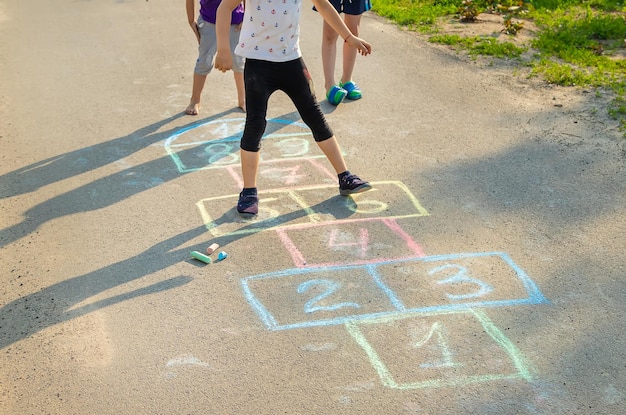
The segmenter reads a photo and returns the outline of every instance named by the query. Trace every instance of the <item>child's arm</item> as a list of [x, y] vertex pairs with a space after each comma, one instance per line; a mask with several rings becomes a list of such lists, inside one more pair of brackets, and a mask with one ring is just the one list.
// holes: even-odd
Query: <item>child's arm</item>
[[357, 48], [361, 55], [367, 55], [371, 53], [372, 49], [370, 44], [364, 40], [359, 38], [352, 34], [348, 27], [345, 24], [338, 13], [328, 0], [312, 0], [316, 9], [324, 19], [344, 40], [347, 43], [351, 46]]
[[197, 38], [198, 42], [200, 42], [200, 36], [195, 20], [195, 2], [198, 0], [186, 0], [186, 13], [187, 11], [188, 22]]
[[[236, 30], [236, 31], [240, 31], [243, 24], [243, 21], [237, 25]], [[244, 9], [245, 12], [245, 8], [246, 0], [242, 0], [241, 3]]]
[[222, 0], [218, 8], [216, 16], [216, 26], [217, 50], [214, 67], [223, 72], [232, 69], [232, 59], [229, 40], [230, 34], [230, 29], [232, 14], [233, 10], [241, 3], [241, 0]]

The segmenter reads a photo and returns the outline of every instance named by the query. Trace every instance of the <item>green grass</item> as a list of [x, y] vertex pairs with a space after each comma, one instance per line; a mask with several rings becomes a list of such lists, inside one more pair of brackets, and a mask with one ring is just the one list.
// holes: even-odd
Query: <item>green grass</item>
[[[530, 76], [540, 76], [547, 82], [559, 85], [602, 88], [612, 91], [616, 97], [607, 110], [618, 121], [626, 136], [626, 61], [623, 56], [626, 43], [626, 0], [465, 0], [376, 0], [372, 3], [374, 12], [410, 29], [430, 34], [429, 41], [449, 45], [458, 50], [465, 50], [473, 57], [481, 55], [507, 59], [520, 58], [527, 49], [533, 52], [526, 61], [520, 61], [520, 65], [528, 65], [531, 69]], [[512, 42], [507, 40], [502, 41], [492, 37], [464, 37], [439, 33], [438, 23], [445, 19], [471, 17], [469, 10], [498, 13], [505, 17], [510, 17], [510, 24], [516, 25], [509, 33], [524, 31], [523, 22], [532, 21], [540, 30], [526, 48], [517, 46]], [[506, 34], [507, 30], [503, 22], [502, 32]], [[513, 12], [510, 6], [519, 6]]]
[[385, 17], [395, 22], [400, 25], [408, 27], [415, 30], [430, 30], [436, 23], [439, 17], [456, 13], [457, 7], [457, 0], [443, 0], [439, 1], [433, 0], [384, 0], [379, 2], [375, 5], [374, 10], [378, 15]]
[[467, 50], [471, 56], [475, 57], [479, 55], [491, 56], [499, 58], [507, 58], [518, 57], [527, 49], [515, 45], [509, 42], [502, 43], [491, 37], [482, 37], [478, 36], [470, 37], [462, 37], [458, 35], [450, 35], [445, 34], [441, 35], [434, 35], [429, 38], [429, 42], [444, 44], [457, 47], [459, 49]]

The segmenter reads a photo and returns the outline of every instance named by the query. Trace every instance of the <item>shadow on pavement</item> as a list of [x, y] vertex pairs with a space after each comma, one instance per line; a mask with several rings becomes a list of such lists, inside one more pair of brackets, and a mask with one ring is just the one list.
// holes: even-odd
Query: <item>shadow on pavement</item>
[[[45, 223], [53, 219], [82, 212], [86, 212], [110, 206], [129, 197], [177, 178], [182, 174], [171, 161], [169, 154], [164, 156], [126, 169], [83, 185], [75, 189], [52, 198], [24, 212], [24, 218], [21, 222], [0, 230], [0, 247], [5, 246], [29, 234]], [[126, 136], [38, 163], [15, 171], [0, 177], [0, 188], [10, 188], [12, 183], [18, 183], [17, 189], [2, 195], [4, 197], [13, 196], [30, 192], [51, 183], [78, 175], [124, 158], [143, 148], [168, 138], [175, 133], [222, 117], [237, 110], [230, 110], [184, 126], [157, 133], [152, 133], [161, 126], [181, 115], [174, 116]], [[191, 146], [177, 154], [183, 158], [186, 152], [190, 154], [197, 150]], [[265, 133], [270, 135], [283, 126], [275, 123], [273, 127]], [[283, 115], [284, 118], [292, 117], [293, 113]], [[237, 146], [233, 151], [239, 151]]]

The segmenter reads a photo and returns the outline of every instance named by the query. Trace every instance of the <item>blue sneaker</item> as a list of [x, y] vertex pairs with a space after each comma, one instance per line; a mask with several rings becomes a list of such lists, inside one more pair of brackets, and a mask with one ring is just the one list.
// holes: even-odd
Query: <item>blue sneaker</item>
[[345, 83], [340, 83], [340, 87], [347, 91], [347, 93], [346, 98], [352, 100], [357, 100], [361, 98], [362, 98], [362, 93], [358, 86], [353, 81], [349, 81]]
[[348, 93], [346, 90], [336, 85], [329, 90], [327, 94], [327, 98], [329, 102], [330, 103], [335, 106], [339, 105], [347, 95]]
[[258, 197], [256, 188], [252, 188], [248, 189], [244, 189], [240, 194], [237, 206], [237, 210], [241, 216], [246, 217], [250, 217], [254, 216], [258, 214]]

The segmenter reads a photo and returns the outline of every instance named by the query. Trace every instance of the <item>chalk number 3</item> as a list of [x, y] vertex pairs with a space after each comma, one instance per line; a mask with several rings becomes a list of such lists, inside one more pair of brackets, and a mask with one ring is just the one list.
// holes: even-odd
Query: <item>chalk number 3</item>
[[446, 278], [438, 280], [436, 284], [463, 284], [463, 283], [476, 285], [478, 287], [474, 292], [465, 294], [457, 295], [446, 293], [446, 296], [451, 300], [462, 300], [481, 297], [493, 291], [493, 287], [483, 281], [469, 276], [467, 268], [454, 264], [446, 264], [430, 270], [428, 274], [432, 276], [434, 274], [451, 269], [457, 272]]

